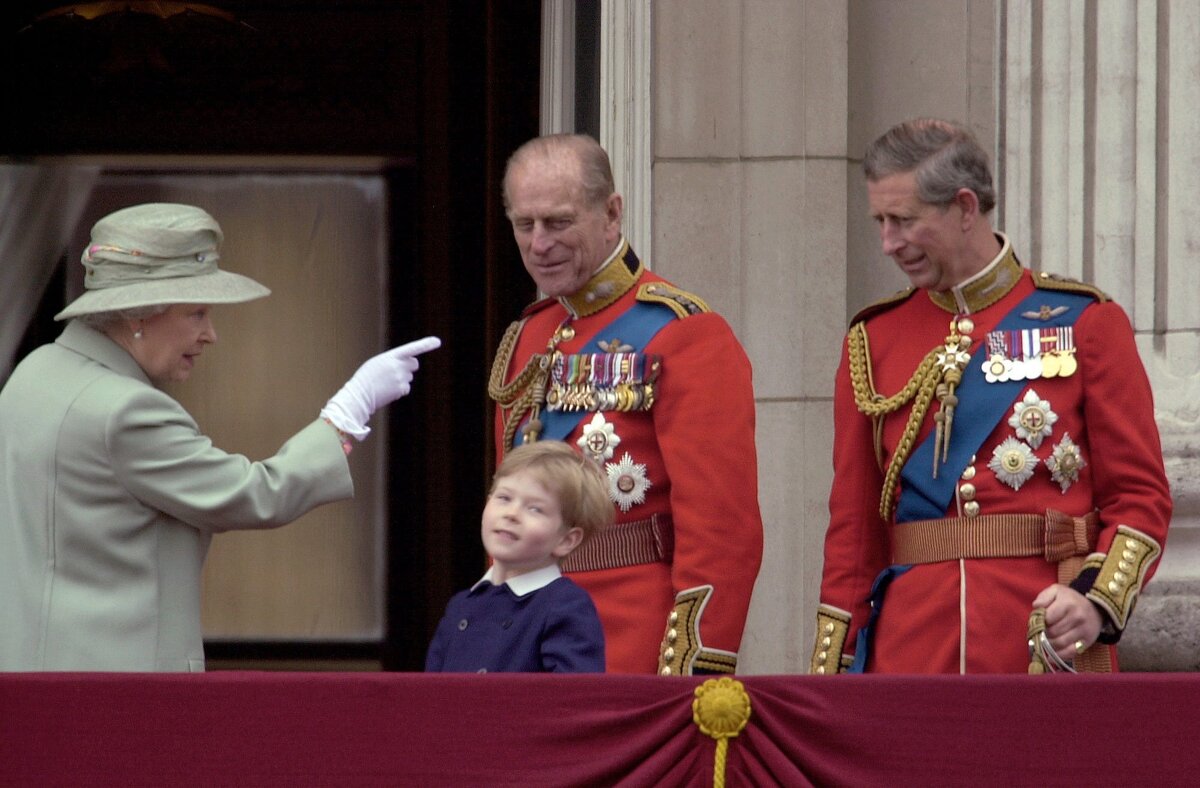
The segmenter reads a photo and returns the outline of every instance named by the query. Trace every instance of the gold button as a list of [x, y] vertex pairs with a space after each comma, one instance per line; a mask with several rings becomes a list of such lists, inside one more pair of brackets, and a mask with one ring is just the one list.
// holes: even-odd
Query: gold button
[[1128, 580], [1128, 576], [1119, 571], [1114, 573], [1113, 580], [1116, 583], [1124, 585]]
[[963, 506], [964, 514], [969, 517], [976, 517], [979, 513], [980, 507], [977, 501], [970, 501]]
[[971, 480], [975, 477], [976, 473], [976, 468], [972, 465], [966, 468], [963, 472], [961, 478], [964, 480]]
[[668, 643], [673, 644], [677, 639], [677, 630], [673, 628], [668, 631], [667, 638]]
[[827, 661], [828, 657], [828, 651], [821, 651], [818, 655], [818, 661], [823, 663]]
[[822, 639], [821, 644], [823, 648], [827, 649], [831, 647], [831, 638], [827, 636]]
[[672, 674], [672, 670], [669, 666], [665, 666], [661, 669], [660, 674], [664, 676], [668, 676]]
[[1136, 560], [1137, 556], [1132, 551], [1126, 550], [1122, 552], [1122, 558], [1126, 561], [1131, 562]]
[[1126, 549], [1136, 552], [1140, 550], [1141, 545], [1135, 540], [1131, 539], [1126, 539], [1125, 544]]
[[826, 623], [824, 627], [824, 632], [827, 634], [832, 634], [835, 628], [833, 623]]
[[676, 625], [678, 618], [678, 614], [676, 611], [672, 611], [669, 616], [668, 620], [670, 625]]
[[974, 322], [970, 319], [965, 317], [958, 320], [958, 329], [960, 333], [969, 334], [974, 330]]
[[664, 660], [669, 661], [673, 660], [675, 656], [675, 650], [669, 646], [665, 651], [663, 655]]
[[1132, 572], [1133, 568], [1132, 564], [1127, 561], [1123, 560], [1118, 562], [1118, 568], [1121, 572], [1126, 573]]
[[1121, 589], [1120, 585], [1115, 582], [1111, 581], [1108, 584], [1108, 589], [1111, 593], [1116, 594], [1120, 593]]
[[974, 485], [969, 483], [961, 485], [959, 491], [962, 498], [967, 501], [973, 501], [976, 493], [976, 489]]
[[825, 668], [823, 665], [816, 668], [816, 674], [821, 675], [825, 674]]

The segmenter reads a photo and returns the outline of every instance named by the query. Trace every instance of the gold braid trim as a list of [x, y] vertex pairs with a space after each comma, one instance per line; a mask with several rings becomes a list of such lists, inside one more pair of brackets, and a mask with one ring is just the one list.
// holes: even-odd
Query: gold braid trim
[[525, 319], [511, 323], [503, 335], [493, 363], [488, 385], [489, 396], [505, 411], [503, 440], [505, 453], [511, 449], [517, 427], [539, 398], [539, 394], [544, 395], [545, 377], [548, 373], [547, 355], [535, 353], [511, 383], [505, 385], [504, 380], [519, 336], [525, 324]]
[[942, 370], [938, 363], [938, 355], [944, 348], [935, 348], [927, 354], [903, 388], [891, 397], [885, 397], [877, 392], [874, 386], [868, 348], [868, 340], [865, 324], [858, 323], [851, 327], [848, 343], [851, 381], [858, 410], [876, 421], [876, 454], [881, 456], [881, 431], [879, 427], [883, 417], [898, 410], [911, 400], [913, 404], [900, 441], [886, 470], [879, 508], [880, 515], [886, 521], [890, 519], [894, 502], [894, 492], [902, 469], [916, 441], [917, 435], [942, 377]]

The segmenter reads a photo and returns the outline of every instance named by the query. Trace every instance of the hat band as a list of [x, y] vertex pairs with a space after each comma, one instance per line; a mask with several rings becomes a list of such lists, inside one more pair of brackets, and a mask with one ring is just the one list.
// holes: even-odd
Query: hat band
[[[106, 246], [94, 245], [87, 248], [81, 260], [86, 270], [84, 284], [86, 289], [95, 290], [135, 283], [212, 274], [218, 271], [219, 254], [214, 250], [173, 258], [155, 257]], [[103, 252], [105, 257], [96, 257], [96, 252]]]

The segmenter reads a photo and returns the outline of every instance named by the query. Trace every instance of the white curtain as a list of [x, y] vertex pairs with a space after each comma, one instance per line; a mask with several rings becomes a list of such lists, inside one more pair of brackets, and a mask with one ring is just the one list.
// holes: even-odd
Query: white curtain
[[0, 164], [0, 386], [7, 380], [13, 366], [15, 353], [59, 259], [73, 234], [99, 172], [99, 167], [52, 164]]

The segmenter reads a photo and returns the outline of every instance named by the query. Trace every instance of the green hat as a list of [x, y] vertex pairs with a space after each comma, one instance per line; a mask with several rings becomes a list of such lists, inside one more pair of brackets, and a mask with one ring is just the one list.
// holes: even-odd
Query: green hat
[[59, 320], [90, 314], [154, 305], [184, 303], [221, 304], [244, 302], [266, 296], [271, 291], [250, 278], [218, 269], [218, 249], [224, 236], [216, 220], [201, 208], [181, 204], [151, 203], [121, 209], [102, 218], [92, 227], [91, 240], [81, 259], [86, 271], [84, 282], [87, 291], [54, 317]]

